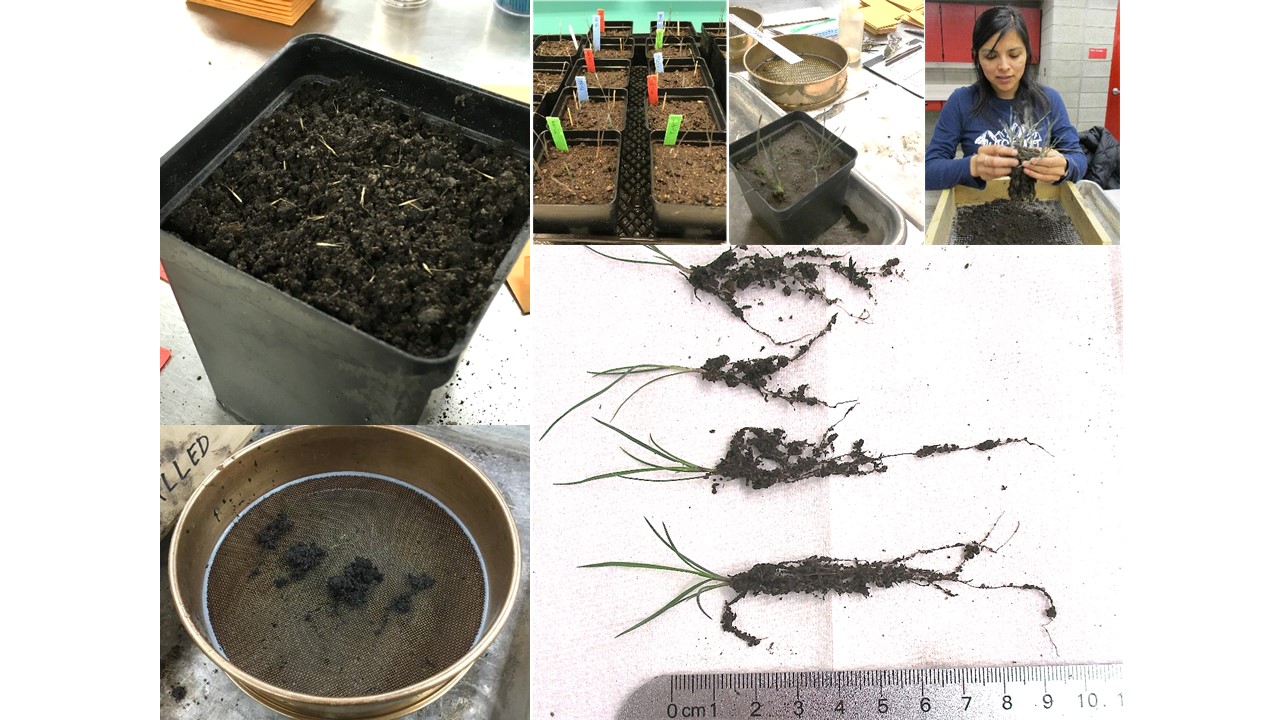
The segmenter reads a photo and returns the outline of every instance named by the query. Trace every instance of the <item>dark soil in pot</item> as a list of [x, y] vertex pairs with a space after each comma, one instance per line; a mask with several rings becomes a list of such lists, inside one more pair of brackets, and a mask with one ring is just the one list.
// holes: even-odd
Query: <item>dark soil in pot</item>
[[561, 81], [563, 77], [563, 71], [557, 72], [540, 71], [533, 73], [533, 90], [534, 94], [545, 94], [553, 92], [559, 89]]
[[705, 101], [699, 100], [677, 100], [667, 99], [664, 107], [662, 102], [656, 105], [646, 105], [648, 127], [652, 130], [660, 130], [665, 129], [668, 116], [675, 114], [682, 115], [680, 128], [681, 132], [714, 131], [719, 130]]
[[658, 74], [660, 88], [706, 87], [706, 81], [702, 74], [695, 69], [687, 70], [669, 70]]
[[594, 98], [587, 102], [579, 103], [574, 98], [558, 112], [565, 130], [622, 130], [626, 120], [626, 96], [621, 96], [616, 100], [605, 100]]
[[663, 60], [682, 59], [694, 59], [696, 56], [692, 45], [684, 44], [664, 44], [662, 49], [655, 51], [651, 43], [646, 49], [646, 57], [652, 58], [655, 52], [662, 52]]
[[416, 356], [443, 356], [465, 333], [467, 324], [487, 300], [487, 289], [512, 237], [528, 217], [527, 164], [509, 145], [489, 147], [465, 136], [459, 129], [387, 101], [355, 79], [329, 84], [316, 82], [300, 85], [291, 98], [251, 131], [246, 139], [169, 218], [164, 228], [196, 247], [334, 317]]
[[595, 72], [588, 72], [585, 76], [588, 82], [588, 86], [592, 88], [612, 89], [617, 88], [627, 88], [629, 79], [628, 76], [628, 71], [624, 69], [618, 69], [616, 70], [599, 70]]
[[665, 203], [726, 207], [725, 148], [722, 143], [709, 146], [687, 145], [664, 146], [656, 143], [652, 149], [654, 167], [653, 174], [653, 195], [657, 201]]
[[774, 207], [785, 208], [816, 187], [824, 180], [838, 171], [850, 159], [838, 148], [827, 147], [802, 126], [798, 125], [767, 140], [763, 149], [748, 160], [735, 163], [735, 168], [743, 173], [753, 188]]
[[618, 59], [629, 60], [633, 58], [634, 52], [631, 45], [619, 47], [606, 47], [602, 46], [600, 51], [594, 53], [596, 59]]
[[570, 145], [567, 152], [549, 148], [546, 155], [538, 165], [533, 184], [534, 200], [537, 204], [561, 205], [609, 204], [614, 199], [618, 159], [616, 146]]
[[978, 245], [1080, 245], [1083, 241], [1060, 202], [1049, 200], [1015, 201], [999, 199], [982, 204], [957, 207], [953, 244]]
[[578, 52], [578, 48], [574, 44], [573, 40], [569, 39], [562, 40], [550, 40], [540, 43], [535, 49], [535, 57], [552, 58], [566, 58], [575, 56]]

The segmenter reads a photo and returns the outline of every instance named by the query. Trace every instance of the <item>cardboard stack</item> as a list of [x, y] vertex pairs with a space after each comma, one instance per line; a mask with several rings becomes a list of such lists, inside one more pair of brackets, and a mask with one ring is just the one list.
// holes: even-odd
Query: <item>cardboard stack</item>
[[314, 4], [315, 0], [186, 0], [188, 2], [226, 10], [291, 26]]

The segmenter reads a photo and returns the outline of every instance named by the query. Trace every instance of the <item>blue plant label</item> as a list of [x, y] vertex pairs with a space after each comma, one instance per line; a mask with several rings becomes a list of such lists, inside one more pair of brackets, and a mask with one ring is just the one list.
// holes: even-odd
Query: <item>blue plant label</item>
[[600, 52], [600, 40], [601, 30], [599, 17], [598, 15], [593, 17], [592, 22], [592, 45], [595, 52]]
[[656, 30], [662, 30], [664, 27], [664, 11], [658, 11], [656, 21]]
[[653, 57], [655, 65], [656, 73], [664, 73], [662, 52], [655, 52]]
[[577, 97], [580, 102], [588, 102], [588, 90], [587, 79], [583, 76], [576, 76], [575, 80], [577, 91]]

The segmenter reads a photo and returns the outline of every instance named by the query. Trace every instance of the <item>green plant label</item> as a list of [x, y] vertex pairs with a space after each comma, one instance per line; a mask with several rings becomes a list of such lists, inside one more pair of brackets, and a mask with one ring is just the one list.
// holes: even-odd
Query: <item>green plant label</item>
[[547, 117], [547, 123], [548, 129], [552, 137], [555, 146], [558, 150], [567, 151], [568, 147], [559, 117]]
[[660, 50], [663, 46], [663, 42], [665, 30], [661, 29], [657, 29], [655, 33], [655, 48]]
[[664, 140], [664, 145], [669, 146], [675, 145], [681, 124], [682, 120], [682, 115], [672, 114], [668, 116]]

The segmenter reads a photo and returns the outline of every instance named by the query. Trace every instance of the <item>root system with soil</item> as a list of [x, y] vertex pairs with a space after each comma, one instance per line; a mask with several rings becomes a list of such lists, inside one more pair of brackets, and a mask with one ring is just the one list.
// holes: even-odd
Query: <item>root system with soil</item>
[[628, 377], [664, 373], [643, 383], [622, 400], [614, 411], [611, 420], [631, 398], [650, 385], [661, 380], [683, 374], [696, 373], [701, 380], [711, 383], [720, 383], [730, 388], [742, 386], [753, 390], [766, 400], [777, 399], [792, 405], [822, 405], [831, 409], [854, 401], [844, 401], [831, 404], [810, 394], [808, 383], [786, 390], [767, 386], [774, 374], [787, 367], [807, 354], [814, 344], [831, 330], [839, 316], [833, 314], [825, 327], [815, 336], [796, 350], [792, 355], [775, 354], [767, 357], [733, 361], [726, 355], [709, 358], [699, 367], [672, 365], [642, 364], [617, 367], [602, 371], [589, 371], [594, 376], [616, 376], [608, 385], [575, 404], [554, 420], [539, 438], [543, 438], [563, 419], [578, 408], [609, 391]]
[[955, 443], [930, 444], [913, 451], [884, 454], [867, 452], [863, 438], [853, 441], [848, 451], [836, 453], [836, 441], [839, 436], [834, 430], [842, 419], [828, 428], [817, 441], [803, 439], [789, 440], [785, 430], [777, 428], [744, 427], [735, 432], [724, 455], [714, 465], [706, 466], [693, 463], [663, 448], [650, 433], [648, 443], [604, 421], [596, 421], [618, 434], [653, 458], [646, 460], [624, 447], [619, 450], [641, 466], [601, 473], [581, 480], [556, 484], [575, 485], [612, 477], [653, 482], [668, 482], [710, 479], [713, 495], [724, 484], [740, 483], [753, 490], [825, 477], [852, 477], [883, 473], [889, 470], [886, 459], [909, 456], [924, 458], [967, 450], [987, 452], [1008, 444], [1027, 444], [1049, 452], [1027, 438], [988, 439], [965, 447]]
[[704, 265], [685, 266], [654, 245], [646, 245], [656, 256], [651, 260], [637, 260], [609, 255], [593, 248], [587, 248], [610, 259], [628, 263], [662, 265], [676, 268], [693, 289], [695, 298], [705, 293], [720, 301], [737, 318], [753, 330], [777, 345], [790, 345], [804, 338], [781, 340], [751, 324], [746, 316], [748, 310], [762, 303], [746, 301], [743, 294], [754, 289], [767, 290], [788, 297], [797, 295], [842, 307], [839, 300], [829, 296], [825, 286], [818, 282], [822, 274], [829, 273], [842, 277], [852, 285], [863, 290], [874, 301], [872, 282], [877, 278], [903, 277], [899, 259], [891, 258], [878, 267], [862, 267], [846, 256], [828, 254], [816, 249], [802, 249], [775, 255], [765, 247], [763, 254], [736, 246], [725, 251], [714, 260]]
[[[758, 563], [744, 571], [729, 575], [714, 572], [694, 561], [677, 548], [665, 523], [660, 532], [646, 519], [649, 528], [681, 562], [684, 567], [658, 564], [621, 561], [596, 563], [580, 566], [586, 568], [615, 567], [649, 569], [696, 575], [703, 578], [685, 589], [657, 611], [619, 633], [619, 637], [639, 628], [676, 606], [692, 599], [707, 618], [712, 619], [700, 602], [704, 593], [728, 587], [735, 595], [724, 603], [719, 621], [722, 630], [755, 647], [762, 640], [738, 626], [733, 606], [745, 597], [760, 595], [784, 596], [792, 594], [808, 594], [825, 597], [828, 593], [870, 595], [873, 588], [889, 588], [903, 583], [935, 588], [951, 598], [957, 594], [945, 585], [958, 585], [981, 590], [1015, 589], [1038, 593], [1046, 603], [1043, 628], [1048, 636], [1047, 626], [1058, 614], [1050, 593], [1042, 586], [1029, 583], [986, 584], [963, 578], [961, 574], [965, 565], [983, 552], [997, 553], [1003, 545], [992, 548], [987, 542], [999, 523], [999, 518], [980, 540], [954, 543], [917, 551], [888, 560], [842, 560], [816, 555], [803, 559], [772, 563]], [[959, 551], [959, 557], [949, 570], [935, 570], [914, 566], [908, 561], [948, 551]], [[1021, 526], [1016, 526], [1006, 544]]]

